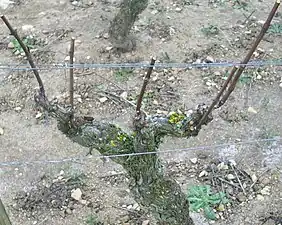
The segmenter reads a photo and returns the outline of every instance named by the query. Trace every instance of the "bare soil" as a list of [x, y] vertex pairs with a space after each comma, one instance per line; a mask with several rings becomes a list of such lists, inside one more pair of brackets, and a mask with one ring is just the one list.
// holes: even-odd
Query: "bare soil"
[[[14, 225], [47, 224], [96, 224], [93, 215], [105, 224], [145, 224], [149, 221], [154, 224], [149, 214], [140, 210], [130, 195], [126, 175], [122, 168], [111, 161], [96, 158], [99, 154], [95, 151], [92, 158], [86, 156], [88, 150], [68, 140], [56, 127], [56, 121], [35, 106], [33, 97], [37, 84], [31, 71], [13, 71], [0, 68], [0, 127], [3, 132], [0, 136], [0, 194]], [[76, 37], [75, 63], [109, 63], [148, 62], [151, 56], [155, 56], [161, 62], [204, 62], [239, 61], [244, 57], [272, 7], [273, 1], [232, 1], [176, 0], [152, 1], [136, 23], [133, 32], [137, 45], [134, 52], [115, 55], [108, 40], [107, 30], [111, 20], [118, 9], [119, 1], [111, 0], [78, 1], [58, 0], [20, 0], [1, 11], [18, 30], [21, 35], [32, 35], [36, 38], [34, 54], [38, 65], [58, 63], [65, 63], [71, 37]], [[282, 69], [281, 65], [247, 69], [226, 105], [213, 113], [214, 121], [204, 128], [197, 137], [188, 139], [166, 138], [159, 151], [175, 150], [161, 155], [168, 173], [178, 181], [185, 192], [191, 184], [210, 184], [215, 191], [224, 188], [233, 202], [222, 212], [218, 213], [219, 220], [209, 221], [200, 213], [191, 213], [196, 224], [243, 225], [281, 224], [282, 206], [282, 145], [280, 140], [282, 129]], [[134, 102], [146, 70], [138, 68], [126, 71], [117, 69], [99, 69], [75, 69], [75, 102], [77, 113], [116, 123], [125, 129], [130, 129], [134, 108], [120, 99], [120, 95], [127, 96], [127, 100]], [[201, 103], [210, 104], [231, 68], [223, 67], [195, 69], [155, 69], [145, 100], [145, 110], [150, 113], [167, 112], [192, 108]], [[54, 101], [68, 103], [68, 72], [61, 69], [47, 69], [40, 71], [48, 97]], [[281, 31], [267, 33], [253, 59], [269, 60], [281, 59], [282, 46]], [[17, 56], [7, 47], [12, 38], [4, 24], [0, 22], [0, 65], [27, 63], [23, 57]], [[216, 177], [225, 177], [235, 171], [211, 171], [212, 166], [235, 160], [240, 181], [245, 182], [246, 196], [237, 178], [232, 185], [218, 181]], [[82, 201], [76, 201], [71, 196], [72, 191], [78, 188], [82, 191]], [[274, 18], [273, 23], [282, 24], [281, 9]], [[212, 176], [198, 177], [206, 169]], [[268, 141], [249, 142], [250, 140], [273, 139]], [[69, 158], [83, 158], [75, 161], [62, 160]], [[254, 173], [259, 180], [253, 183]], [[191, 158], [198, 158], [196, 163], [191, 162]]]

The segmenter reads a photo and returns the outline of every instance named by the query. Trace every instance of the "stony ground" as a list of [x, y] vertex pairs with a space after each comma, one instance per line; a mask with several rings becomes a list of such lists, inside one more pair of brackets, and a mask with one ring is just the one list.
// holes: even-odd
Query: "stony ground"
[[[188, 63], [199, 62], [239, 61], [244, 57], [272, 6], [273, 1], [206, 1], [200, 0], [150, 1], [150, 5], [135, 24], [133, 32], [137, 42], [136, 51], [118, 56], [113, 54], [106, 29], [118, 8], [119, 0], [67, 1], [18, 0], [5, 9], [6, 1], [0, 0], [1, 13], [5, 14], [21, 35], [31, 37], [30, 45], [38, 65], [66, 62], [71, 37], [76, 37], [75, 63], [103, 63], [148, 62], [153, 54], [161, 63], [182, 62]], [[14, 224], [74, 224], [97, 224], [96, 217], [105, 224], [153, 224], [151, 217], [141, 210], [128, 193], [128, 181], [122, 168], [116, 164], [96, 158], [97, 153], [91, 158], [86, 157], [88, 150], [71, 142], [57, 130], [56, 122], [34, 105], [33, 96], [37, 84], [31, 72], [0, 69], [0, 195]], [[282, 121], [281, 112], [282, 84], [281, 65], [247, 69], [226, 105], [214, 113], [214, 121], [203, 129], [197, 137], [188, 139], [167, 138], [159, 151], [174, 150], [161, 155], [168, 173], [177, 179], [185, 192], [190, 185], [209, 184], [216, 191], [224, 190], [232, 202], [217, 210], [218, 221], [208, 221], [201, 212], [192, 214], [196, 224], [232, 224], [236, 225], [281, 224], [282, 188], [282, 156], [281, 145]], [[121, 100], [120, 95], [133, 103], [140, 88], [145, 69], [76, 69], [75, 74], [75, 101], [77, 113], [116, 123], [125, 129], [129, 128], [134, 107]], [[146, 111], [150, 113], [163, 113], [179, 109], [188, 109], [202, 103], [209, 104], [228, 74], [228, 67], [206, 69], [160, 69], [154, 71], [145, 100]], [[253, 59], [268, 60], [282, 59], [281, 48], [282, 19], [280, 10], [274, 19], [271, 31], [267, 34], [254, 55]], [[68, 101], [67, 71], [49, 68], [40, 72], [49, 98], [62, 103]], [[27, 63], [14, 44], [5, 25], [0, 22], [0, 65]], [[73, 162], [59, 160], [67, 158], [84, 158]], [[230, 160], [236, 162], [236, 166], [230, 166]], [[4, 162], [26, 162], [16, 164]]]

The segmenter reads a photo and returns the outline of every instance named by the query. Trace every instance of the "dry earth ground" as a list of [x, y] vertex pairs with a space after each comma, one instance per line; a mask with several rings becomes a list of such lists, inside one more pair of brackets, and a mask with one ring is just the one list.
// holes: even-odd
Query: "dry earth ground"
[[[112, 54], [106, 31], [110, 21], [117, 9], [118, 1], [110, 0], [72, 2], [65, 0], [29, 0], [25, 1], [17, 0], [15, 4], [2, 11], [21, 34], [33, 34], [39, 42], [35, 53], [38, 64], [58, 62], [63, 64], [68, 53], [69, 41], [72, 36], [77, 37], [75, 56], [77, 63], [129, 62], [146, 62], [153, 54], [162, 62], [198, 62], [206, 60], [222, 61], [241, 60], [261, 26], [272, 6], [273, 1], [209, 1], [202, 0], [150, 1], [150, 5], [135, 24], [134, 33], [137, 39], [137, 48], [135, 52], [123, 54], [119, 57]], [[33, 224], [86, 224], [85, 220], [96, 214], [106, 224], [117, 224], [128, 221], [132, 224], [140, 224], [148, 219], [136, 211], [136, 205], [127, 190], [128, 182], [124, 176], [122, 168], [113, 163], [91, 158], [77, 162], [51, 163], [38, 163], [27, 165], [0, 165], [0, 195], [5, 204], [14, 224], [28, 225]], [[220, 219], [213, 224], [255, 225], [264, 223], [260, 219], [275, 215], [264, 224], [279, 224], [277, 218], [281, 216], [282, 196], [282, 146], [280, 140], [206, 148], [181, 152], [175, 152], [161, 155], [168, 169], [168, 173], [173, 173], [186, 192], [186, 186], [202, 182], [197, 177], [201, 171], [196, 169], [189, 159], [198, 157], [197, 168], [208, 164], [213, 160], [235, 160], [240, 168], [260, 178], [260, 188], [270, 187], [270, 194], [257, 199], [257, 193], [231, 208], [231, 212], [223, 215], [226, 219]], [[282, 129], [281, 105], [282, 89], [282, 66], [248, 70], [225, 106], [214, 113], [214, 121], [203, 129], [197, 137], [186, 140], [182, 139], [167, 138], [160, 150], [182, 149], [197, 146], [208, 146], [231, 142], [281, 137]], [[71, 142], [57, 130], [55, 121], [49, 117], [43, 118], [33, 104], [33, 94], [37, 84], [31, 72], [16, 72], [0, 69], [0, 126], [3, 130], [0, 140], [0, 162], [18, 161], [25, 162], [44, 160], [53, 160], [76, 157], [84, 157], [88, 150]], [[116, 123], [125, 128], [129, 128], [133, 112], [132, 107], [119, 102], [117, 98], [107, 95], [108, 100], [102, 103], [98, 89], [117, 95], [126, 94], [129, 100], [134, 99], [140, 87], [145, 70], [139, 69], [128, 72], [106, 69], [76, 70], [76, 105], [78, 112]], [[227, 69], [222, 67], [209, 69], [176, 69], [156, 70], [153, 74], [149, 93], [146, 99], [146, 110], [152, 113], [175, 110], [179, 107], [191, 108], [203, 102], [209, 104], [222, 83]], [[56, 177], [61, 174], [77, 177], [85, 173], [86, 186], [81, 186], [84, 198], [92, 204], [86, 205], [75, 203], [72, 208], [62, 213], [45, 209], [41, 206], [32, 213], [18, 212], [15, 198], [18, 192], [34, 190], [41, 183], [51, 177]], [[45, 84], [48, 97], [64, 103], [68, 85], [65, 70], [42, 70], [41, 75]], [[267, 34], [260, 46], [255, 59], [282, 59], [282, 39], [278, 32]], [[0, 64], [26, 63], [23, 59], [16, 56], [7, 47], [12, 38], [4, 24], [0, 22]], [[193, 214], [197, 225], [210, 223], [199, 214]], [[273, 22], [282, 25], [281, 8]], [[247, 23], [241, 24], [254, 11]]]

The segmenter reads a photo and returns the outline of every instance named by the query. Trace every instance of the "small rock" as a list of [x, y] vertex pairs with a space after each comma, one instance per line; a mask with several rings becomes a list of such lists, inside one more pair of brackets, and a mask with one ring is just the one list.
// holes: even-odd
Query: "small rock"
[[238, 164], [234, 161], [236, 160], [231, 160], [233, 159], [229, 160], [230, 165], [232, 166], [236, 166]]
[[132, 209], [133, 206], [132, 205], [128, 205], [127, 208], [128, 210]]
[[75, 6], [76, 6], [80, 3], [77, 1], [72, 1], [71, 4]]
[[254, 173], [251, 177], [252, 180], [254, 184], [255, 183], [256, 183], [258, 179], [256, 175]]
[[228, 174], [227, 177], [228, 180], [234, 180], [235, 178], [236, 177], [232, 174]]
[[183, 9], [178, 7], [174, 10], [177, 12], [181, 12]]
[[78, 201], [80, 202], [78, 203], [81, 203], [83, 205], [87, 205], [88, 203], [88, 201], [82, 199]]
[[174, 78], [176, 77], [172, 76], [168, 78], [168, 81], [174, 81], [176, 79]]
[[109, 37], [109, 33], [106, 33], [102, 36], [106, 39], [110, 38]]
[[106, 51], [110, 51], [114, 48], [111, 46], [109, 46], [105, 48]]
[[15, 47], [13, 43], [14, 42], [9, 42], [8, 46], [6, 46], [10, 49], [13, 49]]
[[23, 109], [20, 107], [16, 107], [15, 110], [17, 112], [19, 112]]
[[264, 200], [264, 196], [259, 194], [257, 196], [257, 200], [262, 201]]
[[65, 210], [66, 214], [72, 214], [72, 210], [68, 208]]
[[215, 71], [214, 74], [216, 76], [221, 76], [221, 73], [219, 71]]
[[35, 117], [37, 119], [41, 118], [42, 117], [42, 113], [40, 112], [38, 112]]
[[208, 176], [208, 172], [204, 170], [199, 174], [199, 177]]
[[207, 81], [206, 84], [208, 86], [212, 86], [212, 83], [209, 81]]
[[215, 62], [213, 58], [214, 57], [208, 56], [207, 55], [205, 62], [208, 63], [214, 63]]
[[32, 25], [30, 25], [26, 24], [28, 25], [23, 25], [22, 27], [22, 31], [25, 32], [33, 32], [34, 30], [34, 26]]
[[[70, 56], [66, 56], [64, 60], [67, 61], [71, 60], [70, 59]], [[73, 58], [74, 63], [75, 62], [75, 58]]]
[[42, 33], [45, 34], [45, 35], [50, 33], [50, 31], [48, 30], [42, 30]]
[[124, 99], [127, 99], [128, 94], [125, 90], [120, 96], [121, 97]]
[[138, 203], [134, 203], [132, 207], [133, 210], [138, 210], [138, 208], [140, 208]]
[[159, 105], [158, 101], [157, 100], [153, 100], [153, 104], [155, 105]]
[[248, 110], [249, 113], [257, 114], [257, 112], [253, 107], [249, 107]]
[[241, 203], [246, 201], [247, 199], [247, 197], [243, 194], [245, 193], [240, 192], [237, 196], [238, 201], [241, 202]]
[[197, 158], [191, 158], [190, 161], [194, 164], [196, 164], [198, 160]]
[[228, 165], [227, 165], [223, 162], [221, 162], [221, 163], [217, 165], [217, 168], [220, 170], [228, 170], [229, 169]]
[[222, 204], [220, 204], [217, 208], [217, 210], [221, 212], [225, 211], [225, 206]]
[[264, 195], [270, 195], [270, 187], [269, 186], [265, 186], [261, 191], [261, 194]]
[[103, 103], [107, 101], [109, 99], [107, 97], [103, 97], [98, 100], [102, 103]]
[[150, 220], [146, 220], [142, 222], [142, 225], [149, 225], [150, 224]]
[[78, 201], [81, 200], [82, 192], [80, 188], [78, 188], [71, 191], [71, 197], [76, 200]]
[[257, 75], [256, 79], [259, 80], [263, 79], [262, 78], [262, 76], [261, 75]]
[[279, 87], [282, 88], [282, 83], [280, 83]]
[[3, 135], [4, 133], [4, 129], [0, 127], [0, 135]]
[[156, 15], [158, 12], [158, 10], [156, 9], [154, 10], [152, 10], [151, 13], [152, 15]]

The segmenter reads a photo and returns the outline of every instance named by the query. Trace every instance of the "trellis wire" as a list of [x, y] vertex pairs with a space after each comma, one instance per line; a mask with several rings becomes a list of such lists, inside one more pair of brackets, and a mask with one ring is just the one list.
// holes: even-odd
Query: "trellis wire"
[[[38, 64], [36, 69], [30, 68], [28, 64], [0, 64], [0, 70], [13, 70], [17, 71], [21, 70], [25, 71], [36, 70], [42, 70], [63, 69], [68, 69], [72, 68], [77, 69], [84, 69], [107, 68], [147, 68], [152, 67], [149, 63], [102, 63], [92, 64], [82, 63], [78, 64], [58, 63], [51, 64]], [[203, 63], [156, 63], [153, 67], [156, 68], [183, 68], [181, 69], [197, 68], [223, 67], [244, 66], [249, 67], [272, 66], [282, 66], [282, 59], [277, 60], [253, 60], [246, 64], [243, 64], [239, 62], [225, 62]]]
[[32, 165], [39, 164], [55, 164], [71, 162], [85, 161], [87, 159], [103, 159], [112, 158], [123, 157], [138, 156], [156, 154], [161, 154], [179, 152], [186, 152], [194, 150], [196, 151], [212, 149], [226, 147], [233, 145], [244, 145], [261, 142], [270, 142], [281, 141], [282, 139], [280, 136], [278, 136], [274, 138], [264, 139], [260, 139], [245, 141], [231, 143], [217, 144], [219, 145], [200, 146], [194, 147], [179, 149], [172, 149], [160, 151], [149, 152], [131, 153], [126, 154], [106, 155], [87, 156], [81, 157], [69, 158], [53, 160], [45, 160], [23, 161], [14, 161], [0, 162], [0, 167], [22, 166]]

